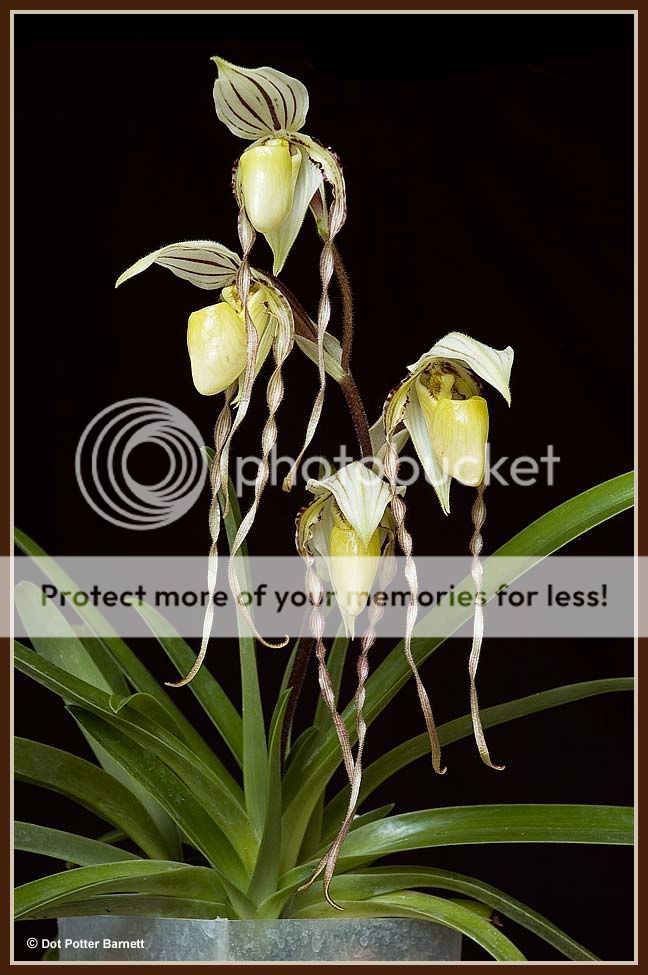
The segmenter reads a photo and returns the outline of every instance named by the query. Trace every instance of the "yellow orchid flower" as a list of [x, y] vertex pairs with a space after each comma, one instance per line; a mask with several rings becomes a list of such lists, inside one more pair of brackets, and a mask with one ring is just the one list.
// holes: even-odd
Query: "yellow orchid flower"
[[235, 136], [254, 143], [241, 156], [235, 171], [235, 189], [253, 227], [265, 236], [274, 256], [273, 274], [280, 274], [313, 200], [322, 192], [325, 180], [333, 188], [334, 200], [327, 232], [333, 238], [344, 222], [346, 211], [346, 191], [341, 167], [335, 154], [301, 131], [309, 108], [308, 90], [299, 80], [270, 67], [243, 68], [218, 57], [213, 57], [218, 73], [214, 86], [214, 99], [217, 116]]
[[444, 512], [450, 513], [450, 486], [453, 478], [463, 484], [478, 487], [484, 480], [489, 423], [488, 408], [479, 380], [483, 380], [497, 389], [510, 405], [509, 382], [514, 353], [512, 347], [496, 350], [462, 333], [451, 332], [438, 342], [414, 364], [408, 367], [410, 374], [394, 392], [385, 405], [384, 425], [387, 436], [393, 438], [397, 427], [402, 422], [410, 437], [426, 475], [436, 492]]
[[[221, 302], [205, 307], [191, 314], [188, 323], [187, 341], [194, 384], [200, 394], [210, 396], [223, 392], [239, 378], [245, 368], [247, 357], [245, 318], [235, 286], [223, 289]], [[249, 300], [250, 315], [260, 341], [263, 341], [270, 318], [264, 288], [257, 285]], [[257, 358], [257, 367], [262, 364], [260, 354]], [[267, 341], [263, 344], [269, 348]]]
[[303, 158], [297, 149], [291, 150], [289, 142], [285, 139], [272, 139], [265, 143], [252, 147], [244, 152], [240, 159], [241, 187], [246, 208], [250, 221], [256, 230], [262, 233], [269, 233], [279, 229], [289, 214], [293, 205], [295, 187]]
[[353, 462], [324, 480], [309, 480], [307, 488], [318, 497], [299, 516], [297, 528], [297, 547], [302, 555], [320, 560], [330, 578], [347, 634], [353, 638], [356, 618], [366, 606], [378, 569], [382, 547], [387, 537], [393, 535], [389, 507], [390, 494], [388, 485], [361, 462]]

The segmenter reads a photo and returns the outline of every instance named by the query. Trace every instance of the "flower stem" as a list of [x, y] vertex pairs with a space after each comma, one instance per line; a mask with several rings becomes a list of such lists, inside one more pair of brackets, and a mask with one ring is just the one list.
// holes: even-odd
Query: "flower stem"
[[[362, 457], [370, 457], [372, 452], [367, 415], [361, 395], [348, 366], [350, 359], [353, 334], [353, 303], [351, 290], [347, 273], [338, 251], [334, 248], [334, 263], [343, 302], [343, 348], [341, 364], [347, 373], [339, 383], [346, 401], [354, 428], [359, 449]], [[316, 328], [301, 303], [285, 284], [276, 278], [272, 278], [273, 283], [292, 306], [296, 334], [317, 342]]]
[[341, 365], [345, 372], [349, 374], [353, 340], [354, 325], [353, 295], [348, 274], [343, 260], [337, 248], [333, 246], [332, 250], [334, 262], [334, 269], [342, 300], [342, 311], [343, 333]]
[[289, 303], [292, 310], [295, 327], [295, 331], [301, 336], [309, 339], [312, 341], [317, 341], [317, 335], [316, 328], [302, 304], [284, 283], [272, 275], [270, 279], [279, 292], [280, 291]]
[[284, 764], [288, 739], [298, 703], [305, 680], [309, 662], [314, 648], [315, 642], [311, 636], [302, 636], [299, 640], [292, 668], [286, 687], [291, 689], [291, 693], [287, 703], [281, 736], [281, 763]]
[[359, 448], [363, 459], [372, 457], [372, 448], [367, 415], [361, 395], [350, 371], [339, 384], [345, 398], [355, 430]]
[[350, 281], [346, 267], [338, 249], [333, 245], [334, 270], [342, 301], [342, 318], [343, 328], [341, 365], [346, 374], [340, 385], [348, 406], [354, 426], [360, 450], [363, 457], [370, 457], [372, 452], [368, 421], [363, 401], [351, 372], [350, 368], [354, 331], [354, 319], [353, 296]]

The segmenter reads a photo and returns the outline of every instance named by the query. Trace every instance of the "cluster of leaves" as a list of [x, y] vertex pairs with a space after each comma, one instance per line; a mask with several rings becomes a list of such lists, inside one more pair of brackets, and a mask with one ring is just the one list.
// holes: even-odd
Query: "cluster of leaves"
[[[66, 869], [19, 887], [15, 895], [16, 916], [23, 919], [102, 914], [199, 918], [313, 918], [333, 915], [318, 889], [299, 890], [336, 832], [347, 791], [326, 799], [326, 788], [342, 758], [326, 707], [320, 701], [310, 727], [295, 740], [282, 763], [281, 733], [289, 692], [286, 686], [291, 660], [267, 731], [264, 723], [253, 638], [239, 639], [243, 710], [238, 712], [212, 673], [204, 666], [189, 686], [241, 771], [236, 779], [126, 643], [111, 631], [95, 606], [73, 606], [82, 626], [68, 626], [54, 605], [44, 604], [37, 586], [23, 582], [17, 589], [17, 606], [27, 631], [57, 635], [32, 637], [33, 649], [16, 642], [15, 667], [60, 697], [95, 755], [96, 764], [40, 742], [18, 739], [15, 749], [16, 778], [63, 794], [107, 821], [112, 831], [97, 839], [29, 823], [16, 823], [15, 848], [63, 860]], [[427, 734], [396, 745], [366, 769], [360, 799], [365, 811], [357, 816], [343, 846], [331, 893], [350, 916], [403, 916], [431, 920], [458, 930], [499, 960], [520, 960], [523, 954], [490, 919], [492, 911], [532, 931], [570, 959], [585, 960], [596, 957], [531, 908], [481, 880], [432, 867], [380, 865], [389, 854], [441, 846], [484, 843], [552, 843], [631, 844], [633, 811], [624, 807], [580, 805], [500, 805], [429, 809], [393, 815], [393, 805], [366, 808], [376, 787], [427, 752]], [[547, 513], [504, 545], [495, 555], [524, 556], [524, 570], [633, 503], [633, 478], [628, 473], [592, 488]], [[484, 710], [483, 723], [486, 728], [592, 695], [631, 689], [631, 679], [609, 679], [562, 686]], [[373, 721], [408, 681], [410, 671], [399, 643], [366, 682], [366, 723]], [[133, 604], [181, 675], [195, 662], [195, 653], [156, 611], [142, 603]], [[74, 582], [30, 539], [19, 531], [15, 542], [60, 590], [74, 590]], [[439, 739], [446, 746], [471, 734], [470, 714], [439, 727]], [[328, 662], [337, 693], [349, 640], [337, 637]], [[443, 640], [418, 637], [412, 645], [417, 664], [421, 666]], [[232, 491], [226, 529], [231, 544], [241, 520]], [[438, 618], [431, 632], [445, 632], [441, 621], [448, 608], [442, 602], [431, 611]], [[342, 712], [352, 742], [355, 732], [352, 703]], [[494, 576], [506, 560], [495, 559], [483, 568]]]

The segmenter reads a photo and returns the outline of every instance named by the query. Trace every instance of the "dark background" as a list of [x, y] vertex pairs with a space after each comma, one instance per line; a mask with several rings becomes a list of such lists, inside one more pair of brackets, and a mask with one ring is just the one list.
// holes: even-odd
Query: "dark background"
[[[113, 527], [88, 508], [76, 484], [72, 462], [80, 433], [97, 412], [112, 402], [139, 395], [165, 399], [191, 415], [209, 441], [218, 403], [194, 392], [185, 347], [186, 318], [212, 298], [156, 267], [115, 293], [115, 277], [141, 255], [171, 241], [212, 237], [236, 249], [235, 207], [229, 194], [230, 166], [245, 145], [217, 122], [213, 108], [214, 53], [248, 67], [268, 63], [304, 80], [312, 98], [305, 131], [337, 149], [344, 164], [351, 209], [339, 243], [351, 271], [358, 313], [353, 369], [373, 420], [407, 365], [451, 329], [463, 330], [494, 346], [515, 348], [512, 409], [491, 398], [491, 438], [494, 455], [541, 457], [550, 442], [560, 457], [554, 486], [492, 487], [488, 494], [487, 551], [493, 549], [555, 504], [633, 466], [632, 121], [633, 24], [631, 15], [360, 15], [60, 16], [16, 16], [16, 522], [52, 554], [206, 554], [208, 497], [176, 524], [144, 535]], [[493, 755], [508, 764], [502, 775], [482, 767], [470, 740], [447, 749], [448, 775], [437, 780], [423, 759], [377, 792], [375, 805], [397, 797], [399, 812], [432, 805], [496, 802], [632, 803], [632, 713], [628, 696], [610, 695], [574, 704], [495, 729], [488, 735]], [[404, 862], [433, 863], [483, 878], [533, 905], [606, 960], [632, 958], [632, 852], [617, 847], [485, 846], [409, 853]], [[573, 681], [629, 674], [632, 667], [632, 641], [529, 640], [487, 640], [479, 679], [483, 706]], [[452, 517], [444, 519], [430, 487], [421, 483], [408, 492], [410, 525], [418, 552], [460, 554], [468, 543], [471, 491], [454, 485]], [[57, 699], [21, 678], [17, 683], [16, 732], [85, 753], [83, 744]], [[423, 669], [439, 721], [467, 711], [467, 645], [450, 640]], [[296, 352], [286, 369], [287, 393], [279, 418], [281, 453], [298, 450], [315, 389], [316, 369]], [[251, 543], [255, 553], [291, 552], [294, 515], [306, 497], [300, 488], [290, 496], [268, 491]], [[15, 816], [96, 836], [100, 822], [62, 798], [20, 785]], [[370, 730], [367, 758], [423, 729], [413, 690], [409, 685]], [[284, 271], [284, 280], [314, 312], [318, 296], [317, 240], [303, 231]], [[565, 554], [632, 554], [632, 516], [627, 512], [569, 546]], [[327, 410], [313, 449], [331, 456], [353, 437], [339, 391], [330, 383]], [[263, 651], [258, 655], [268, 704], [281, 674], [282, 655]], [[236, 653], [222, 646], [212, 666], [236, 698]], [[553, 951], [508, 923], [505, 928], [532, 960], [558, 958]], [[261, 407], [246, 420], [237, 446], [241, 455], [254, 452], [264, 414]], [[17, 958], [31, 958], [24, 939], [53, 932], [54, 921], [18, 926]], [[61, 865], [17, 854], [18, 883]], [[164, 679], [169, 669], [152, 644], [140, 644], [148, 665]], [[259, 240], [253, 263], [269, 265], [265, 242]], [[179, 691], [190, 715], [195, 715], [191, 693]], [[314, 670], [304, 703], [316, 700]], [[467, 941], [464, 958], [485, 957]], [[157, 453], [139, 462], [155, 473]]]

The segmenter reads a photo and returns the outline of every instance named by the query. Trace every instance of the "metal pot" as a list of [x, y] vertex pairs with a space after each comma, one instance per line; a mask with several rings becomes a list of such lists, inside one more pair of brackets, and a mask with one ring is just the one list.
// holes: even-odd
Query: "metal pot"
[[240, 962], [263, 961], [328, 962], [363, 961], [458, 961], [461, 953], [461, 934], [446, 927], [426, 921], [403, 918], [358, 918], [252, 920], [151, 918], [124, 916], [84, 916], [59, 919], [60, 961], [219, 961]]

